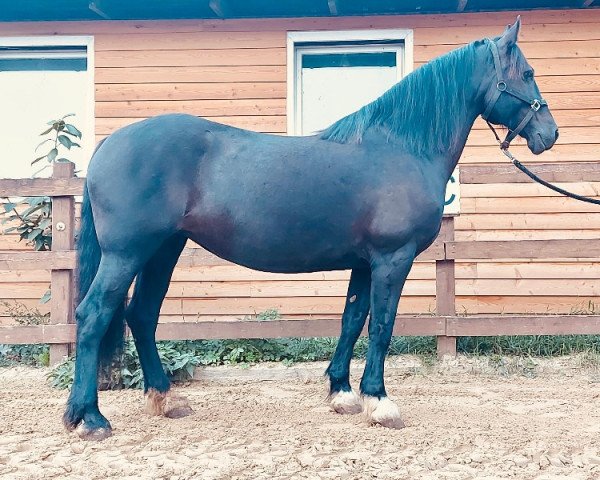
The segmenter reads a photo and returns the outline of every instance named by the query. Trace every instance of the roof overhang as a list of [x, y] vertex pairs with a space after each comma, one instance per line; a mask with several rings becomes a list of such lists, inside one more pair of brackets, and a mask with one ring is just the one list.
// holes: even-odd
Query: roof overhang
[[521, 0], [354, 0], [38, 0], [14, 1], [0, 0], [0, 21], [60, 21], [93, 20], [193, 19], [257, 18], [386, 15], [402, 14], [451, 13], [492, 11], [548, 9], [579, 9], [600, 7], [600, 0], [529, 0], [525, 3]]

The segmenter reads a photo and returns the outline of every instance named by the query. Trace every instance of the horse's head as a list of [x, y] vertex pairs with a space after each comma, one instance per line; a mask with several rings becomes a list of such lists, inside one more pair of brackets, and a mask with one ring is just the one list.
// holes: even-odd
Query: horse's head
[[487, 78], [481, 83], [484, 90], [484, 112], [482, 116], [491, 123], [504, 125], [510, 130], [507, 140], [509, 142], [518, 135], [526, 139], [530, 151], [537, 155], [553, 146], [558, 137], [557, 125], [545, 101], [542, 97], [534, 77], [534, 71], [527, 61], [517, 44], [518, 35], [521, 23], [519, 16], [515, 23], [507, 27], [502, 35], [494, 39], [487, 39], [483, 42], [486, 48], [485, 55], [489, 68], [482, 69]]

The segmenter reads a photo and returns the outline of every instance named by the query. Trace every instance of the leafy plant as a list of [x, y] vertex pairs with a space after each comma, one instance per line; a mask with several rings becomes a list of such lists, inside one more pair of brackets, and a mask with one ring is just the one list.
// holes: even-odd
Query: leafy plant
[[[119, 368], [110, 370], [109, 375], [105, 371], [101, 376], [102, 382], [100, 389], [143, 388], [143, 375], [138, 354], [133, 341], [128, 340], [125, 344], [121, 358], [115, 364]], [[195, 368], [200, 361], [193, 351], [187, 347], [187, 341], [180, 342], [158, 342], [157, 347], [162, 364], [169, 378], [175, 381], [179, 381], [191, 379]], [[52, 369], [47, 376], [50, 385], [57, 388], [68, 388], [73, 383], [75, 359], [72, 357], [67, 359]]]
[[[48, 345], [41, 344], [21, 344], [17, 345], [0, 345], [0, 365], [5, 366], [17, 364], [23, 364], [33, 366], [47, 366], [49, 363], [49, 349]], [[3, 315], [10, 316], [17, 324], [24, 325], [42, 325], [49, 323], [49, 314], [43, 314], [36, 309], [31, 309], [22, 303], [15, 301], [11, 303], [6, 301], [1, 301], [0, 304], [3, 308]]]
[[66, 122], [66, 118], [74, 116], [74, 114], [68, 114], [58, 119], [52, 120], [46, 124], [51, 126], [43, 131], [40, 136], [50, 135], [35, 148], [36, 153], [42, 146], [52, 143], [51, 149], [43, 155], [34, 159], [30, 164], [34, 165], [44, 160], [49, 164], [34, 173], [33, 177], [55, 162], [68, 161], [66, 158], [57, 158], [59, 153], [59, 149], [65, 148], [69, 150], [74, 147], [80, 147], [80, 145], [74, 141], [75, 138], [80, 140], [83, 134], [73, 125]]
[[11, 201], [7, 198], [7, 202], [3, 204], [4, 210], [4, 215], [3, 224], [12, 223], [17, 224], [4, 229], [4, 233], [9, 233], [15, 230], [19, 235], [21, 241], [25, 241], [37, 251], [44, 251], [51, 250], [52, 238], [51, 226], [52, 204], [50, 197], [27, 197], [16, 203]]
[[73, 382], [75, 367], [74, 358], [71, 357], [56, 365], [46, 376], [51, 386], [60, 389], [70, 388]]
[[[282, 362], [288, 366], [298, 362], [326, 360], [330, 359], [337, 345], [337, 338], [313, 338], [251, 339], [179, 341], [165, 341], [157, 343], [158, 352], [167, 375], [174, 381], [191, 379], [197, 365], [244, 365], [261, 362]], [[130, 388], [143, 388], [143, 375], [134, 341], [128, 340], [125, 344], [122, 356], [115, 365], [119, 366], [108, 374], [103, 371], [101, 389]], [[435, 350], [435, 337], [393, 337], [390, 354], [410, 353], [423, 355], [429, 359]], [[59, 388], [67, 388], [72, 382], [74, 361], [71, 357], [48, 373], [50, 384]], [[356, 343], [355, 356], [359, 358], [365, 358], [369, 340], [363, 337]]]
[[[18, 202], [12, 202], [7, 197], [4, 206], [4, 215], [3, 224], [12, 223], [17, 224], [5, 229], [4, 233], [15, 231], [20, 234], [20, 240], [24, 240], [36, 250], [41, 251], [50, 250], [52, 241], [52, 203], [50, 197], [27, 197]], [[74, 115], [70, 114], [64, 116], [59, 119], [48, 122], [49, 127], [39, 135], [44, 136], [49, 136], [36, 147], [36, 151], [49, 143], [53, 144], [45, 154], [33, 159], [32, 166], [44, 160], [48, 163], [41, 169], [34, 173], [34, 177], [55, 162], [68, 161], [65, 157], [57, 158], [60, 150], [81, 146], [72, 139], [81, 139], [82, 134], [74, 125], [65, 122], [66, 118]]]
[[277, 320], [281, 318], [281, 316], [278, 310], [276, 309], [268, 309], [264, 311], [259, 313], [255, 316], [255, 320], [260, 321], [266, 321]]
[[44, 325], [49, 323], [49, 313], [43, 314], [36, 308], [30, 308], [21, 302], [15, 301], [11, 302], [5, 301], [0, 301], [0, 304], [3, 308], [3, 314], [13, 319], [17, 324], [24, 325]]
[[[3, 233], [9, 233], [15, 231], [19, 234], [20, 241], [25, 241], [37, 251], [47, 251], [52, 249], [52, 202], [50, 197], [27, 197], [19, 201], [14, 202], [5, 197], [0, 215], [4, 217], [2, 221], [2, 225], [12, 224], [12, 226], [5, 228]], [[59, 151], [81, 146], [73, 139], [81, 139], [83, 134], [73, 125], [64, 121], [75, 114], [68, 114], [58, 119], [48, 122], [49, 127], [42, 132], [39, 136], [48, 136], [35, 148], [35, 152], [45, 145], [51, 144], [50, 149], [44, 154], [34, 159], [30, 164], [34, 165], [45, 160], [46, 165], [34, 173], [34, 177], [54, 163], [68, 160], [64, 157], [58, 158]], [[50, 300], [50, 290], [47, 290], [41, 299], [42, 304]]]

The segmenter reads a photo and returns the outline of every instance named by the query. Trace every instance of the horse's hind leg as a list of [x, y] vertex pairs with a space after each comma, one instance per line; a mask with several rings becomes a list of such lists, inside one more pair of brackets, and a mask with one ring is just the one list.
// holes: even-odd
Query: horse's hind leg
[[161, 305], [168, 289], [172, 273], [186, 241], [186, 237], [182, 235], [176, 235], [168, 239], [145, 265], [137, 277], [133, 296], [126, 312], [126, 319], [132, 333], [135, 342], [144, 376], [144, 390], [147, 395], [147, 412], [154, 415], [164, 415], [170, 417], [182, 417], [192, 412], [185, 399], [169, 394], [170, 382], [163, 369], [157, 350], [155, 336]]
[[141, 265], [139, 261], [134, 258], [110, 252], [103, 254], [98, 271], [86, 296], [76, 311], [78, 327], [77, 338], [77, 350], [74, 381], [63, 419], [66, 427], [71, 430], [77, 427], [77, 432], [82, 438], [100, 440], [111, 434], [110, 422], [98, 410], [97, 377], [100, 343], [116, 311], [124, 300], [128, 289]]
[[332, 360], [326, 372], [330, 380], [330, 405], [335, 412], [346, 414], [354, 414], [362, 412], [362, 404], [360, 398], [351, 388], [349, 378], [350, 364], [354, 346], [364, 326], [369, 311], [371, 275], [369, 267], [362, 269], [353, 269], [347, 293], [346, 303], [342, 318], [342, 331]]

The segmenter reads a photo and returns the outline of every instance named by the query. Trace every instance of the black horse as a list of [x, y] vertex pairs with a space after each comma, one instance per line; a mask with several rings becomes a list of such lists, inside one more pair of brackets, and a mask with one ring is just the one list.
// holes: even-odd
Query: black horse
[[[102, 439], [111, 433], [111, 425], [98, 409], [97, 376], [99, 362], [109, 360], [123, 334], [125, 317], [139, 352], [151, 413], [168, 415], [185, 414], [186, 405], [175, 401], [155, 347], [155, 332], [159, 312], [173, 269], [188, 238], [226, 260], [258, 270], [289, 273], [352, 269], [339, 343], [328, 370], [331, 407], [339, 413], [365, 412], [369, 421], [390, 427], [402, 427], [398, 406], [388, 399], [384, 385], [384, 359], [389, 345], [401, 290], [416, 256], [434, 242], [441, 224], [446, 184], [460, 157], [473, 124], [479, 114], [522, 135], [535, 155], [552, 147], [558, 136], [557, 126], [541, 97], [531, 68], [517, 45], [520, 19], [499, 37], [477, 41], [421, 66], [379, 98], [312, 137], [273, 136], [246, 131], [186, 115], [163, 115], [118, 130], [99, 145], [89, 166], [82, 212], [82, 227], [79, 241], [80, 295], [83, 299], [76, 310], [78, 330], [75, 378], [63, 422], [85, 438]], [[353, 348], [370, 311], [369, 346], [359, 397], [349, 384], [349, 367]], [[135, 290], [130, 304], [124, 309], [124, 299], [135, 278]]]

